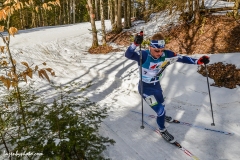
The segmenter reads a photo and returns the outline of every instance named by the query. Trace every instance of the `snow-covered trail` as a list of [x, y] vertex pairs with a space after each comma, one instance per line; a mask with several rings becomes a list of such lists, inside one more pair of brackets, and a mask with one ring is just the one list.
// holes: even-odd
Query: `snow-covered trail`
[[[109, 117], [103, 121], [100, 131], [102, 135], [107, 136], [115, 140], [117, 144], [108, 147], [103, 154], [113, 160], [137, 160], [141, 159], [146, 160], [186, 160], [191, 159], [176, 147], [165, 142], [161, 137], [145, 125], [145, 129], [140, 129], [141, 123], [141, 116], [132, 113], [131, 110], [141, 111], [141, 99], [137, 92], [138, 74], [138, 68], [136, 63], [126, 59], [123, 52], [126, 48], [122, 47], [123, 51], [102, 55], [100, 54], [96, 55], [88, 54], [87, 50], [91, 43], [90, 23], [82, 23], [80, 24], [42, 28], [23, 31], [11, 38], [11, 49], [15, 57], [20, 61], [27, 61], [31, 64], [40, 64], [45, 61], [48, 66], [54, 69], [57, 77], [51, 78], [52, 83], [64, 85], [74, 82], [80, 82], [79, 88], [83, 85], [91, 82], [92, 86], [81, 93], [100, 105], [109, 107]], [[239, 115], [240, 109], [240, 101], [239, 99], [240, 91], [239, 87], [232, 89], [210, 87], [212, 98], [215, 122], [216, 126], [214, 127], [210, 125], [212, 120], [207, 87], [207, 82], [206, 78], [197, 73], [197, 66], [177, 63], [168, 67], [165, 72], [161, 83], [166, 99], [166, 108], [167, 114], [179, 120], [214, 129], [223, 130], [235, 133], [234, 137], [202, 130], [196, 128], [174, 124], [166, 124], [167, 128], [183, 146], [195, 155], [202, 160], [211, 160], [226, 159], [233, 160], [240, 159], [239, 151], [240, 141], [240, 119]], [[233, 53], [229, 54], [221, 54], [209, 55], [211, 58], [211, 63], [220, 62], [235, 64], [239, 68], [239, 61], [240, 53]], [[40, 89], [42, 94], [49, 97], [54, 96], [48, 83], [37, 78], [35, 82]], [[144, 103], [144, 113], [154, 114], [153, 110]], [[144, 119], [157, 128], [157, 125], [154, 119], [146, 118]], [[100, 28], [100, 22], [97, 22], [97, 27]], [[202, 55], [194, 55], [195, 59]], [[107, 20], [106, 26], [110, 24]], [[214, 83], [211, 79], [209, 83]]]

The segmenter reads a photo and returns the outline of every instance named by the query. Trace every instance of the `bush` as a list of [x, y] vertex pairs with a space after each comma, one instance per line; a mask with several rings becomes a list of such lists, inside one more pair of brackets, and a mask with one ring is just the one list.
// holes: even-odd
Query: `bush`
[[[58, 87], [57, 95], [52, 103], [48, 104], [42, 101], [29, 89], [21, 89], [22, 101], [24, 107], [26, 123], [24, 128], [22, 124], [20, 115], [17, 110], [14, 110], [16, 102], [14, 100], [15, 91], [11, 92], [10, 96], [4, 96], [4, 103], [7, 107], [1, 106], [0, 113], [6, 118], [2, 121], [0, 121], [0, 126], [6, 126], [1, 128], [1, 133], [3, 138], [6, 142], [5, 151], [7, 150], [11, 153], [32, 153], [34, 154], [22, 157], [12, 157], [12, 159], [20, 159], [24, 158], [33, 159], [64, 159], [68, 160], [77, 159], [105, 159], [101, 155], [102, 151], [105, 150], [107, 145], [114, 144], [114, 140], [102, 136], [97, 133], [102, 119], [106, 118], [107, 108], [101, 108], [93, 102], [90, 102], [89, 99], [79, 96], [72, 95], [66, 86], [64, 90], [62, 87]], [[33, 155], [41, 152], [42, 155]]]

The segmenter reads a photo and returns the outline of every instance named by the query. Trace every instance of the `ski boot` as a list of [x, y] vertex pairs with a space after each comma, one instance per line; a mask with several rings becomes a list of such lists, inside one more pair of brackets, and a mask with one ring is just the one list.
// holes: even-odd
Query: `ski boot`
[[173, 122], [174, 119], [172, 117], [168, 116], [165, 115], [165, 121], [170, 123]]
[[159, 128], [161, 136], [167, 141], [170, 143], [174, 143], [176, 141], [174, 137], [168, 132], [166, 128], [162, 130], [160, 129]]

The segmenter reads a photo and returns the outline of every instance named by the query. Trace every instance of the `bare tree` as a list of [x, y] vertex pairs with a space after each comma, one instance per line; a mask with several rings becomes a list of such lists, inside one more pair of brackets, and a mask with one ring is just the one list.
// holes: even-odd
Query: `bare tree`
[[95, 15], [96, 20], [99, 20], [98, 9], [98, 0], [95, 0], [95, 13], [96, 17]]
[[105, 46], [106, 44], [106, 40], [105, 25], [104, 19], [103, 4], [103, 0], [100, 0], [100, 9], [101, 21], [102, 35], [102, 45]]
[[128, 19], [127, 24], [127, 28], [130, 28], [131, 26], [131, 10], [132, 12], [131, 7], [131, 0], [127, 0], [127, 15]]
[[122, 31], [122, 15], [121, 17], [122, 13], [121, 11], [122, 5], [122, 0], [118, 0], [117, 7], [117, 25], [116, 32], [119, 33]]
[[98, 43], [97, 32], [95, 22], [95, 16], [94, 11], [91, 0], [87, 0], [87, 9], [90, 17], [90, 21], [92, 29], [92, 33], [93, 39], [92, 44], [92, 48], [98, 47]]
[[110, 11], [109, 10], [110, 14], [109, 12], [111, 24], [113, 27], [114, 23], [114, 16], [115, 18], [114, 13], [114, 9], [113, 4], [114, 6], [114, 1], [113, 0], [109, 0], [108, 7], [109, 5]]
[[240, 2], [240, 0], [235, 0], [234, 8], [233, 12], [234, 18], [237, 18], [238, 16], [238, 10]]
[[75, 0], [72, 0], [72, 10], [73, 16], [72, 14], [73, 18], [73, 25], [75, 22], [75, 12], [76, 6], [75, 8], [76, 4]]
[[127, 26], [127, 22], [129, 17], [127, 15], [127, 0], [124, 0], [124, 27], [126, 30]]

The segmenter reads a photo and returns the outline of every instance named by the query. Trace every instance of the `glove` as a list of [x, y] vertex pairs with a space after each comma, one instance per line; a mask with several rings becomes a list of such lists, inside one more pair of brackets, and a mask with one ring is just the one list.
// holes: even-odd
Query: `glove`
[[143, 42], [143, 31], [141, 31], [140, 34], [136, 34], [135, 38], [134, 39], [134, 43], [137, 47], [138, 46]]
[[202, 57], [198, 59], [197, 64], [200, 65], [204, 64], [208, 64], [209, 62], [210, 61], [208, 56], [202, 56]]

